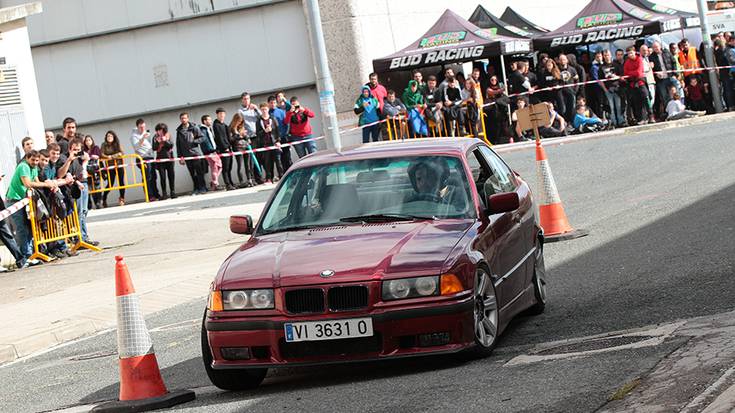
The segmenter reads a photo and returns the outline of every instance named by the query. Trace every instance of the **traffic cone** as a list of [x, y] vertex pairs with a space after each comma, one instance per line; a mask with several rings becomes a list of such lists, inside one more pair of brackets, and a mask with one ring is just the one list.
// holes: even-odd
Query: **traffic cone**
[[536, 154], [537, 176], [538, 187], [537, 194], [539, 206], [540, 224], [544, 232], [544, 238], [546, 242], [552, 242], [572, 239], [582, 237], [589, 234], [584, 230], [575, 230], [569, 223], [562, 204], [544, 149], [541, 145], [540, 139], [536, 139]]
[[120, 385], [119, 400], [98, 405], [91, 411], [102, 412], [138, 412], [166, 408], [195, 399], [195, 392], [187, 390], [168, 391], [162, 379], [149, 332], [146, 326], [139, 300], [132, 283], [128, 269], [121, 256], [116, 256], [115, 276], [117, 307], [117, 334], [120, 374]]

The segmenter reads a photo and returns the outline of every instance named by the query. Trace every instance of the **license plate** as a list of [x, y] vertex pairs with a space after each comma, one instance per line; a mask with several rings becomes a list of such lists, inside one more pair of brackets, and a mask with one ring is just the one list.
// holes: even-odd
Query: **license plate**
[[312, 341], [341, 339], [348, 338], [373, 336], [372, 318], [356, 318], [350, 319], [333, 320], [309, 322], [287, 323], [284, 325], [285, 333], [286, 342]]

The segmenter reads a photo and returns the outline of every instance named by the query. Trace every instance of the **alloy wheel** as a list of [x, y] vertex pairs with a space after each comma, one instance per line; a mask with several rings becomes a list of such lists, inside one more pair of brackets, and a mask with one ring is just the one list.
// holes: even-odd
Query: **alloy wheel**
[[497, 336], [498, 324], [498, 310], [497, 299], [492, 281], [487, 273], [483, 269], [479, 269], [477, 273], [475, 291], [474, 327], [476, 340], [479, 345], [485, 348], [491, 348], [494, 344]]

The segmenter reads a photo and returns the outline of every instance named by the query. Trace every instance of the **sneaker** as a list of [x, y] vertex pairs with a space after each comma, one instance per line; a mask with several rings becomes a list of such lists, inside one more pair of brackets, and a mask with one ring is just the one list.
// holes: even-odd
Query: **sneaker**
[[231, 190], [235, 190], [237, 189], [234, 185], [230, 185], [226, 187], [226, 190], [231, 191]]
[[26, 261], [27, 266], [36, 266], [41, 264], [42, 263], [40, 260], [36, 259], [33, 259]]
[[177, 194], [176, 194], [172, 192], [170, 198], [172, 199], [176, 199], [178, 197]]
[[58, 259], [62, 259], [66, 257], [67, 256], [64, 252], [60, 250], [57, 250], [50, 254], [54, 257]]
[[64, 250], [64, 254], [70, 257], [78, 256], [79, 254], [79, 252], [71, 249], [70, 248], [66, 248], [68, 249]]
[[702, 116], [706, 115], [706, 111], [696, 111], [694, 112], [698, 115], [696, 116]]
[[100, 242], [87, 239], [88, 240], [84, 240], [84, 242], [93, 246], [98, 246]]
[[21, 266], [19, 266], [20, 269], [24, 269], [29, 267], [30, 265], [28, 261], [24, 262]]

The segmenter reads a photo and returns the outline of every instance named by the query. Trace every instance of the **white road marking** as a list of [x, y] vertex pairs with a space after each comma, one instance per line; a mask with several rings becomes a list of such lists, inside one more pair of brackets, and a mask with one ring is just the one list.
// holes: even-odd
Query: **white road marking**
[[144, 216], [152, 214], [159, 214], [163, 212], [170, 211], [176, 211], [186, 209], [188, 209], [192, 206], [183, 206], [179, 207], [174, 207], [164, 208], [146, 211], [134, 214], [131, 216], [137, 217]]

